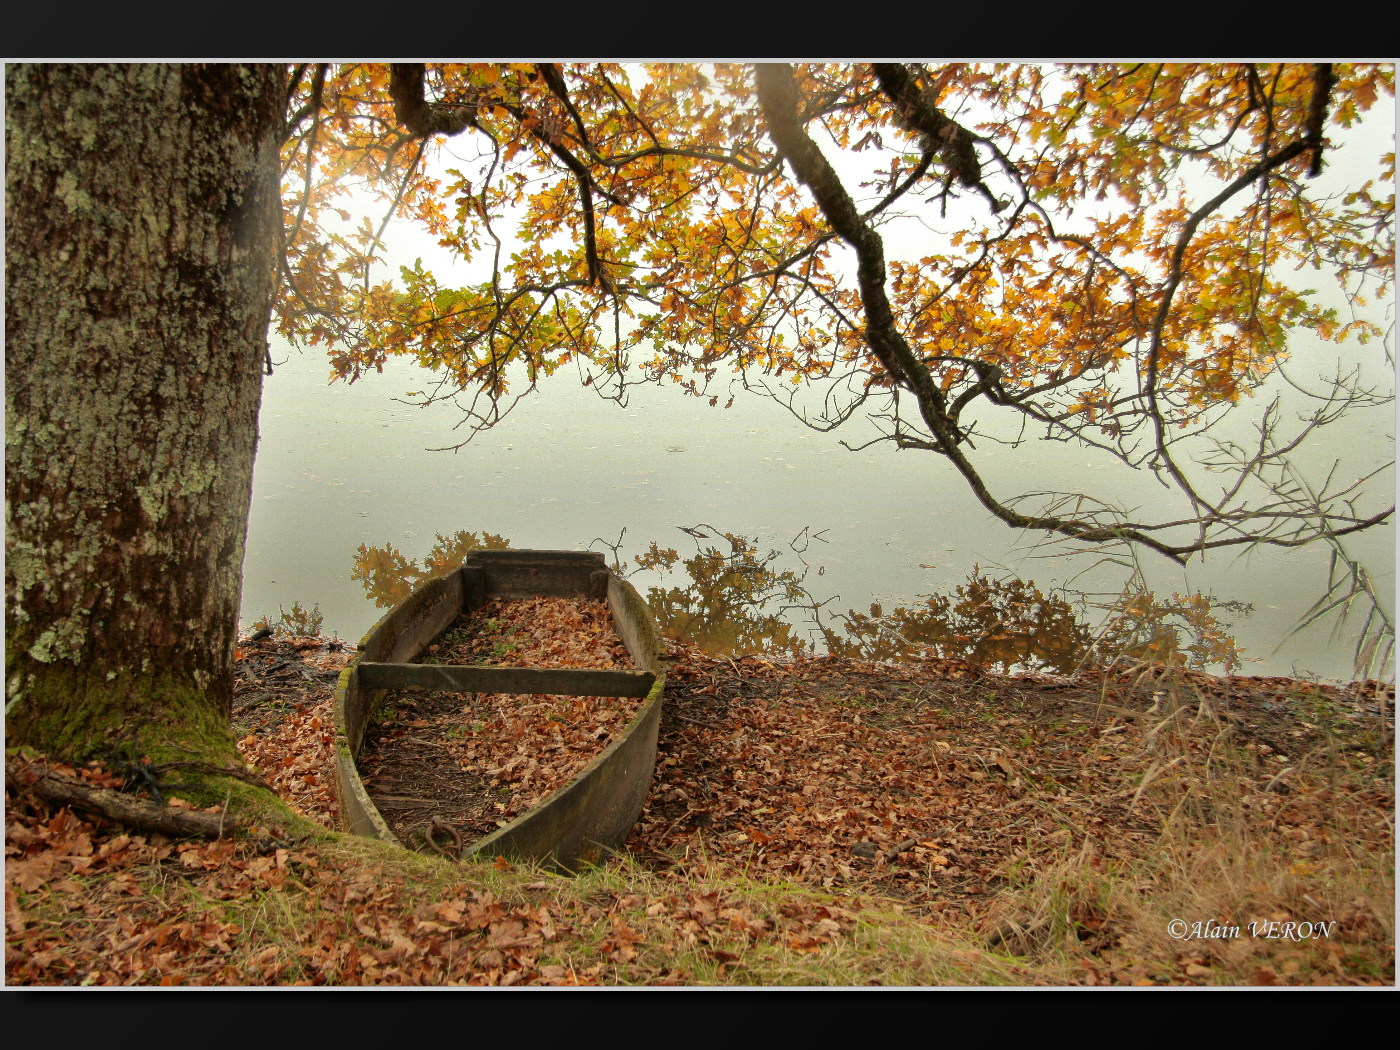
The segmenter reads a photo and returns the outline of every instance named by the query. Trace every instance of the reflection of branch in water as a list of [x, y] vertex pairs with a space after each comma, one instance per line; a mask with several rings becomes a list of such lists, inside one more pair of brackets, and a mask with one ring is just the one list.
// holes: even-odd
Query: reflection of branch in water
[[[803, 586], [808, 571], [804, 560], [804, 571], [774, 569], [780, 554], [776, 549], [762, 553], [756, 543], [745, 537], [721, 531], [707, 523], [678, 527], [696, 540], [696, 555], [684, 561], [674, 549], [661, 550], [656, 543], [635, 559], [638, 568], [670, 572], [679, 561], [690, 581], [685, 587], [651, 587], [646, 597], [663, 636], [699, 647], [709, 652], [728, 655], [760, 653], [795, 655], [812, 651], [811, 643], [795, 633], [798, 626], [786, 616], [799, 608], [814, 613], [822, 606]], [[730, 546], [729, 554], [698, 542], [723, 538]]]
[[[697, 541], [694, 556], [687, 558], [654, 542], [633, 560], [635, 568], [628, 574], [622, 550], [626, 528], [614, 543], [595, 538], [613, 553], [613, 570], [622, 577], [644, 571], [686, 573], [683, 585], [650, 587], [645, 595], [662, 636], [719, 655], [807, 655], [823, 647], [833, 655], [872, 661], [959, 659], [996, 670], [1043, 669], [1069, 675], [1090, 658], [1104, 663], [1122, 657], [1205, 666], [1222, 662], [1228, 671], [1238, 660], [1234, 643], [1212, 611], [1232, 604], [1198, 596], [1158, 602], [1136, 579], [1111, 606], [1097, 639], [1065, 598], [1044, 595], [1031, 580], [987, 578], [977, 566], [953, 594], [924, 596], [920, 604], [886, 613], [879, 604], [871, 604], [869, 616], [850, 610], [831, 626], [822, 622], [822, 610], [840, 595], [818, 601], [804, 584], [812, 568], [800, 555], [824, 535], [805, 527], [788, 545], [803, 567], [779, 569], [780, 550], [761, 550], [756, 541], [701, 523], [678, 527]], [[353, 576], [380, 607], [398, 605], [418, 585], [459, 565], [471, 550], [509, 547], [504, 537], [460, 531], [449, 539], [441, 536], [421, 567], [390, 546], [358, 548]], [[821, 634], [819, 643], [803, 636], [803, 620]], [[730, 552], [704, 541], [725, 540]]]
[[361, 544], [354, 559], [352, 578], [361, 582], [369, 599], [382, 608], [395, 606], [404, 600], [423, 582], [449, 572], [461, 565], [470, 551], [481, 549], [491, 550], [510, 548], [510, 540], [485, 532], [481, 534], [460, 530], [450, 538], [437, 534], [437, 543], [425, 558], [422, 566], [415, 560], [409, 560], [389, 543], [380, 548]]
[[868, 660], [904, 660], [924, 658], [963, 659], [981, 666], [1009, 670], [1019, 666], [1068, 673], [1093, 639], [1066, 601], [1042, 594], [1032, 581], [988, 579], [977, 568], [952, 596], [928, 595], [923, 605], [908, 609], [901, 607], [888, 614], [877, 604], [872, 605], [868, 616], [851, 610], [842, 619], [842, 637], [829, 627], [822, 627], [828, 650], [835, 655]]
[[1091, 662], [1110, 665], [1120, 659], [1184, 665], [1200, 669], [1220, 665], [1227, 673], [1239, 666], [1239, 649], [1216, 614], [1221, 608], [1246, 615], [1250, 607], [1197, 594], [1159, 601], [1136, 575], [1115, 602], [1101, 606], [1108, 614], [1096, 636], [1064, 598], [1043, 595], [1032, 581], [988, 579], [977, 568], [952, 596], [929, 595], [922, 606], [885, 613], [877, 603], [867, 616], [851, 611], [841, 620], [844, 637], [823, 626], [828, 652], [868, 660], [906, 660], [933, 657], [966, 660], [979, 666], [1010, 671], [1020, 668], [1072, 674]]
[[900, 643], [910, 648], [911, 650], [917, 648], [917, 643], [912, 642], [887, 624], [882, 621], [877, 621], [877, 625], [880, 631], [891, 636]]
[[1241, 667], [1241, 651], [1217, 613], [1223, 609], [1239, 615], [1249, 615], [1253, 605], [1195, 593], [1189, 595], [1175, 594], [1169, 599], [1159, 599], [1147, 587], [1141, 573], [1136, 571], [1116, 600], [1106, 604], [1092, 603], [1108, 612], [1101, 629], [1081, 660], [1081, 665], [1093, 661], [1110, 666], [1121, 659], [1181, 665], [1203, 670], [1217, 664], [1228, 674]]

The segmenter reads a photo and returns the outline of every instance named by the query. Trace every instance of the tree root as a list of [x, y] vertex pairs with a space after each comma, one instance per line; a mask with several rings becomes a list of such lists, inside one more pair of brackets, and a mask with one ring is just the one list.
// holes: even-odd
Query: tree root
[[225, 813], [211, 813], [181, 809], [159, 804], [107, 788], [96, 787], [36, 762], [12, 758], [6, 764], [6, 787], [16, 793], [27, 790], [51, 803], [79, 808], [136, 829], [164, 834], [175, 838], [194, 837], [212, 839], [232, 837], [239, 825]]

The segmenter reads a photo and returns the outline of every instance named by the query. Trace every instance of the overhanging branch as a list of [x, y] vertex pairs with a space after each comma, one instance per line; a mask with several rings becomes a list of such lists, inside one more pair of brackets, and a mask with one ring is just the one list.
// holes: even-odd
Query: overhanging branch
[[[1180, 282], [1186, 248], [1200, 222], [1245, 187], [1316, 145], [1315, 135], [1289, 145], [1252, 167], [1193, 215], [1176, 246], [1167, 287], [1151, 332], [1154, 343], [1143, 393], [1158, 429], [1156, 446], [1178, 486], [1192, 499], [1200, 527], [1191, 543], [1178, 543], [1150, 534], [1167, 526], [1106, 519], [1098, 512], [1074, 518], [1022, 514], [994, 498], [963, 450], [967, 437], [957, 425], [957, 412], [979, 396], [1026, 409], [1007, 393], [990, 364], [970, 357], [965, 362], [977, 372], [977, 382], [951, 405], [924, 361], [917, 357], [896, 324], [886, 289], [887, 276], [882, 239], [858, 211], [833, 168], [804, 129], [800, 94], [790, 66], [761, 64], [756, 71], [755, 86], [770, 136], [797, 179], [811, 191], [831, 230], [855, 250], [862, 308], [866, 321], [864, 339], [895, 388], [913, 393], [932, 441], [901, 433], [886, 436], [904, 447], [924, 447], [950, 459], [988, 511], [1012, 527], [1054, 533], [1086, 544], [1133, 542], [1183, 564], [1195, 553], [1232, 546], [1302, 546], [1321, 535], [1303, 523], [1321, 518], [1317, 527], [1336, 534], [1362, 530], [1391, 518], [1394, 508], [1369, 516], [1332, 514], [1287, 503], [1261, 511], [1228, 511], [1199, 498], [1168, 454], [1160, 409], [1156, 408], [1157, 354], [1173, 293]], [[925, 104], [907, 70], [897, 66], [879, 70], [885, 89], [909, 125], [954, 147], [961, 141], [952, 124]], [[954, 161], [964, 182], [981, 176], [967, 164], [966, 155], [954, 149]], [[1239, 528], [1244, 520], [1259, 524], [1251, 533]]]
[[475, 108], [463, 105], [447, 106], [430, 104], [425, 97], [426, 66], [420, 64], [391, 64], [390, 69], [390, 95], [394, 105], [396, 118], [416, 137], [425, 138], [435, 134], [456, 135], [470, 127], [477, 127]]

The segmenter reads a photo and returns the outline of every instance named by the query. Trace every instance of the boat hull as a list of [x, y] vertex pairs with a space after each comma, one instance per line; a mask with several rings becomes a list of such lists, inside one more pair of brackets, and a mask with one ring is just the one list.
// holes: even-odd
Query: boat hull
[[[569, 782], [509, 824], [464, 848], [462, 857], [548, 862], [570, 871], [597, 861], [623, 843], [641, 812], [652, 781], [665, 680], [661, 641], [646, 605], [632, 586], [609, 572], [601, 553], [505, 550], [472, 552], [458, 570], [426, 583], [372, 627], [359, 644], [358, 653], [340, 677], [334, 700], [336, 771], [343, 826], [353, 833], [400, 844], [362, 784], [356, 763], [370, 722], [390, 689], [425, 688], [464, 691], [644, 696], [640, 709], [612, 743]], [[493, 599], [514, 599], [537, 596], [606, 598], [616, 630], [633, 660], [634, 672], [450, 667], [410, 663], [463, 612], [474, 611]]]

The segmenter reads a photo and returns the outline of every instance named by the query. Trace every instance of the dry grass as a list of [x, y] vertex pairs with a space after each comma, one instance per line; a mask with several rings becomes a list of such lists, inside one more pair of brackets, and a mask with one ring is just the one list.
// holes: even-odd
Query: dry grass
[[[968, 938], [945, 935], [878, 905], [710, 872], [703, 863], [664, 879], [621, 860], [570, 878], [531, 868], [453, 865], [346, 836], [334, 836], [275, 857], [259, 857], [241, 845], [155, 844], [133, 840], [115, 853], [130, 860], [93, 874], [56, 875], [39, 886], [7, 886], [7, 981], [12, 984], [143, 985], [391, 984], [843, 985], [1021, 984], [1030, 974]], [[86, 825], [64, 811], [44, 824], [60, 839], [89, 838], [96, 854], [122, 836]]]
[[1055, 983], [1184, 983], [1233, 985], [1394, 983], [1394, 897], [1393, 747], [1378, 754], [1335, 736], [1334, 712], [1312, 700], [1310, 729], [1321, 729], [1322, 742], [1284, 768], [1260, 761], [1259, 745], [1241, 745], [1235, 726], [1177, 674], [1154, 679], [1157, 711], [1136, 724], [1140, 744], [1154, 755], [1134, 794], [1134, 804], [1155, 812], [1163, 830], [1154, 848], [1132, 858], [1105, 859], [1094, 839], [1043, 863], [1000, 897], [984, 926], [990, 944], [1023, 959], [1039, 979]]

